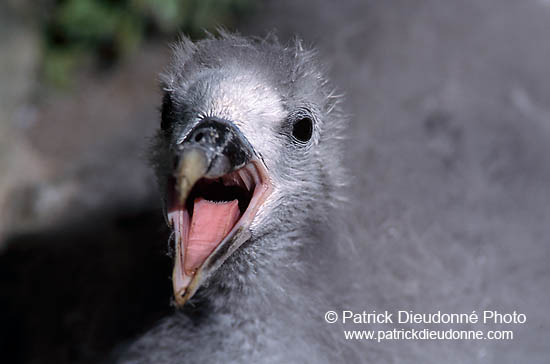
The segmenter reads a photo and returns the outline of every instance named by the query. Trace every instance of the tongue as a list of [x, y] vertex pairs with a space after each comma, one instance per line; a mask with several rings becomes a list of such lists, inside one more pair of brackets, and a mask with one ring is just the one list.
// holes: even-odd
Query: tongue
[[238, 200], [234, 200], [229, 202], [213, 202], [198, 197], [195, 201], [185, 253], [184, 266], [185, 271], [190, 273], [200, 266], [231, 230], [239, 218], [240, 212], [238, 206]]

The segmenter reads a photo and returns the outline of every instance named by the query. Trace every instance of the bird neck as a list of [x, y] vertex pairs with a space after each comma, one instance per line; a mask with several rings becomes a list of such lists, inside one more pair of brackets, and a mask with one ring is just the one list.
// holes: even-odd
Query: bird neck
[[304, 232], [296, 231], [286, 234], [268, 234], [263, 238], [251, 240], [224, 263], [211, 279], [208, 285], [198, 292], [195, 301], [189, 306], [195, 309], [187, 311], [189, 315], [197, 315], [197, 309], [204, 316], [215, 320], [217, 317], [232, 318], [233, 323], [257, 319], [263, 316], [272, 316], [278, 313], [287, 315], [290, 306], [297, 314], [305, 308], [304, 302], [326, 301], [323, 277], [328, 272], [327, 263], [334, 259], [336, 253], [330, 249], [335, 244], [326, 244], [334, 240], [327, 238], [330, 234], [324, 229], [318, 228]]
[[[331, 358], [330, 362], [339, 362], [330, 355], [339, 352], [337, 344], [326, 327], [322, 313], [336, 308], [333, 301], [335, 293], [326, 284], [331, 265], [336, 257], [331, 249], [335, 246], [333, 238], [320, 229], [314, 229], [305, 236], [279, 234], [277, 240], [266, 238], [252, 240], [223, 264], [207, 285], [200, 289], [192, 300], [181, 310], [167, 318], [128, 351], [127, 357], [142, 357], [144, 362], [152, 362], [151, 357], [158, 351], [157, 346], [159, 342], [168, 347], [166, 356], [172, 358], [187, 358], [197, 362], [226, 362], [261, 362], [267, 357], [272, 358], [271, 362], [288, 362], [319, 363]], [[315, 347], [314, 351], [305, 349]]]

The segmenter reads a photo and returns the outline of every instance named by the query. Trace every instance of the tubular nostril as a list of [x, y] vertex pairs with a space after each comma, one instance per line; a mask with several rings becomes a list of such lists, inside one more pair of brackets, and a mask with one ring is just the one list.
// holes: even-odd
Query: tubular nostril
[[195, 139], [194, 137], [195, 142], [199, 142], [203, 139], [204, 135], [202, 132], [199, 132], [195, 137]]

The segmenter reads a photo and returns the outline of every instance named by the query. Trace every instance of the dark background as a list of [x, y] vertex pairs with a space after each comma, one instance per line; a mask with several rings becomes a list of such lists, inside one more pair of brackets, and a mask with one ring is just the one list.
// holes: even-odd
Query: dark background
[[[463, 312], [486, 309], [526, 313], [528, 324], [496, 328], [514, 330], [515, 338], [512, 342], [425, 342], [357, 343], [365, 347], [365, 358], [376, 362], [469, 363], [547, 363], [550, 356], [550, 107], [550, 2], [546, 0], [481, 0], [291, 1], [283, 0], [241, 4], [223, 9], [220, 2], [205, 10], [184, 8], [177, 11], [207, 13], [198, 24], [188, 21], [197, 18], [158, 19], [146, 12], [134, 16], [141, 21], [116, 18], [113, 24], [139, 22], [128, 29], [115, 27], [110, 32], [60, 37], [73, 28], [57, 18], [55, 2], [4, 2], [0, 7], [0, 246], [5, 249], [0, 257], [0, 347], [13, 362], [96, 362], [123, 340], [132, 338], [170, 310], [170, 261], [165, 254], [167, 232], [163, 226], [154, 179], [146, 163], [146, 146], [158, 122], [159, 91], [156, 76], [168, 62], [168, 44], [180, 28], [200, 39], [201, 28], [224, 24], [245, 34], [262, 35], [274, 28], [282, 41], [296, 34], [318, 47], [323, 60], [331, 65], [331, 77], [346, 96], [344, 105], [351, 118], [346, 158], [352, 177], [348, 193], [353, 196], [348, 209], [351, 232], [343, 232], [341, 245], [352, 241], [355, 251], [348, 263], [358, 272], [355, 282], [340, 282], [335, 291], [350, 308], [364, 309]], [[159, 25], [175, 22], [166, 29]]]

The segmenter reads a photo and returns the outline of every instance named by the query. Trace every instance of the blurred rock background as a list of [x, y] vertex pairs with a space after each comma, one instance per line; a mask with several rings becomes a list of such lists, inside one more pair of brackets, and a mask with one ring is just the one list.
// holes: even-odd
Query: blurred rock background
[[[54, 301], [41, 310], [26, 300], [12, 304], [26, 314], [1, 323], [15, 329], [11, 335], [33, 343], [43, 340], [43, 345], [25, 347], [29, 357], [56, 358], [56, 362], [90, 362], [140, 330], [164, 312], [170, 294], [165, 275], [152, 279], [154, 268], [166, 269], [164, 258], [151, 252], [167, 239], [159, 214], [156, 187], [145, 158], [147, 139], [157, 126], [159, 97], [157, 75], [167, 63], [169, 43], [180, 29], [198, 39], [202, 29], [222, 24], [246, 34], [261, 35], [274, 28], [283, 41], [296, 34], [319, 47], [322, 59], [332, 65], [331, 76], [346, 96], [345, 107], [351, 118], [346, 162], [353, 176], [349, 191], [354, 197], [349, 207], [356, 252], [349, 265], [361, 279], [339, 282], [343, 308], [462, 312], [487, 309], [517, 310], [528, 315], [528, 325], [514, 327], [516, 337], [513, 342], [430, 342], [356, 343], [372, 362], [475, 363], [548, 363], [550, 334], [550, 160], [550, 2], [546, 0], [467, 0], [463, 1], [347, 0], [338, 2], [326, 0], [128, 1], [61, 0], [36, 2], [11, 0], [0, 3], [0, 238], [28, 232], [21, 238], [10, 238], [10, 246], [30, 244], [31, 248], [0, 261], [0, 276], [8, 283], [2, 294], [25, 298], [25, 286], [66, 279]], [[20, 260], [31, 260], [45, 245], [82, 246], [87, 268], [72, 260], [63, 269], [93, 274], [106, 265], [103, 280], [113, 280], [113, 290], [88, 281], [90, 294], [85, 297], [91, 308], [83, 309], [69, 298], [75, 283], [56, 273], [33, 268], [21, 269]], [[114, 308], [136, 307], [137, 302], [148, 302], [149, 310], [114, 315]], [[48, 267], [66, 263], [66, 257], [46, 251]], [[36, 325], [44, 311], [67, 319]], [[130, 244], [146, 245], [154, 240], [149, 248], [127, 259]], [[33, 298], [42, 305], [52, 298], [46, 288]], [[118, 258], [120, 267], [109, 266], [102, 250]], [[111, 320], [127, 328], [112, 332], [104, 322]], [[129, 283], [135, 270], [143, 280], [139, 284]], [[89, 332], [112, 333], [99, 340]], [[73, 350], [63, 349], [69, 334]]]

